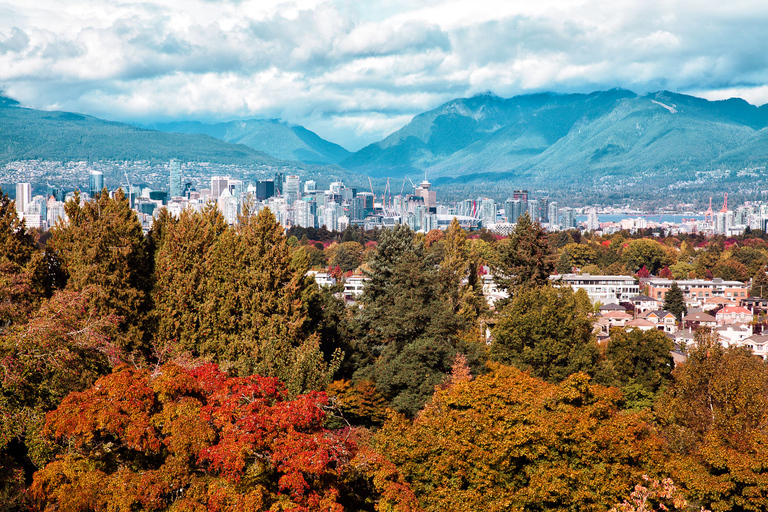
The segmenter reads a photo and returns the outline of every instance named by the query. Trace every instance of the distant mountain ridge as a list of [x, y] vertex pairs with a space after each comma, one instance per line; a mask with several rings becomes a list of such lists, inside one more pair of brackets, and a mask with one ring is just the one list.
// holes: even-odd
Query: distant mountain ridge
[[351, 153], [339, 145], [325, 140], [303, 126], [293, 125], [277, 119], [251, 119], [233, 121], [222, 123], [207, 124], [195, 121], [164, 123], [155, 124], [150, 127], [167, 132], [194, 134], [205, 134], [227, 142], [244, 145], [283, 160], [292, 160], [318, 164], [336, 164], [348, 157]]
[[166, 161], [172, 158], [180, 158], [186, 161], [202, 161], [218, 163], [253, 164], [276, 164], [280, 160], [244, 145], [230, 144], [206, 135], [195, 135], [168, 133], [140, 128], [128, 124], [108, 121], [90, 116], [68, 112], [37, 110], [19, 107], [15, 100], [0, 96], [0, 162], [20, 160], [133, 160]]
[[643, 172], [691, 172], [719, 165], [748, 166], [756, 161], [765, 162], [768, 157], [768, 106], [757, 107], [739, 99], [715, 101], [664, 91], [641, 96], [627, 90], [614, 89], [587, 94], [560, 94], [546, 93], [503, 98], [490, 94], [452, 100], [430, 111], [417, 115], [410, 123], [379, 142], [365, 147], [340, 163], [344, 167], [376, 177], [428, 172], [430, 178], [470, 178], [490, 175], [555, 180], [607, 174], [626, 175]]

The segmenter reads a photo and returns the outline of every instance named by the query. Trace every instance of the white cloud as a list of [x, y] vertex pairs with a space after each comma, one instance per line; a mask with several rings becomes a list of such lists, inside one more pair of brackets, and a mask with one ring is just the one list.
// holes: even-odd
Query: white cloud
[[665, 88], [691, 92], [707, 98], [739, 96], [759, 105], [768, 101], [768, 30], [768, 3], [757, 0], [710, 1], [668, 0], [409, 0], [369, 2], [346, 0], [73, 0], [64, 4], [58, 0], [7, 0], [0, 4], [0, 88], [29, 106], [68, 109], [115, 119], [150, 121], [161, 118], [229, 118], [243, 116], [279, 117], [317, 129], [320, 135], [354, 148], [392, 132], [416, 114], [451, 98], [490, 90], [506, 96], [536, 91], [579, 92], [621, 86], [644, 92]]

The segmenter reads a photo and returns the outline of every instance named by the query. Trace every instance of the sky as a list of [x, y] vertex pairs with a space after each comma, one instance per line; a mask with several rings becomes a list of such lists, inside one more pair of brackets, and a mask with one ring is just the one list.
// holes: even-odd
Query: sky
[[507, 0], [503, 1], [455, 0], [322, 1], [318, 0], [0, 0], [0, 91], [29, 107], [80, 112], [108, 119], [146, 124], [161, 121], [194, 119], [209, 122], [239, 118], [279, 118], [302, 125], [354, 151], [404, 126], [415, 115], [452, 99], [490, 91], [504, 97], [546, 91], [562, 93], [585, 92], [620, 87], [643, 93], [665, 89], [712, 99], [740, 97], [756, 105], [768, 103], [768, 8], [766, 0]]

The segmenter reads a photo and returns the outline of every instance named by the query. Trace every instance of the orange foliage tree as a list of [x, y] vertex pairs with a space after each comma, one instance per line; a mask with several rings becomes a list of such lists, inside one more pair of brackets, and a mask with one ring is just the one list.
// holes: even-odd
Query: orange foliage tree
[[[30, 493], [38, 510], [227, 510], [258, 511], [262, 510], [311, 511], [374, 510], [375, 502], [367, 491], [375, 487], [398, 494], [388, 482], [370, 483], [356, 468], [363, 464], [374, 476], [382, 473], [383, 464], [367, 453], [362, 463], [352, 462], [358, 447], [349, 431], [329, 431], [323, 427], [329, 398], [323, 393], [313, 392], [289, 399], [284, 386], [276, 379], [256, 376], [231, 378], [211, 364], [190, 370], [168, 363], [152, 373], [123, 365], [84, 392], [70, 394], [46, 419], [46, 433], [60, 444], [60, 452], [54, 461], [35, 474]], [[389, 510], [410, 510], [414, 508], [395, 507]]]
[[559, 385], [546, 383], [510, 366], [492, 365], [491, 372], [476, 379], [456, 378], [444, 389], [437, 390], [431, 401], [413, 422], [394, 414], [375, 439], [375, 447], [403, 473], [426, 511], [467, 511], [607, 510], [631, 491], [634, 483], [645, 473], [657, 471], [663, 452], [663, 444], [642, 414], [618, 410], [621, 396], [617, 389], [591, 385], [586, 374], [576, 374]]

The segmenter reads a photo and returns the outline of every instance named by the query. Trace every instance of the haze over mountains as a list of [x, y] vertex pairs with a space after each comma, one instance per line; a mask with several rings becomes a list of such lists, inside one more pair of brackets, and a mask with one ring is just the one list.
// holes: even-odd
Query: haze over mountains
[[376, 177], [415, 177], [427, 172], [430, 180], [443, 183], [544, 184], [555, 185], [578, 181], [594, 187], [607, 179], [626, 185], [643, 176], [655, 186], [667, 186], [683, 180], [693, 180], [701, 170], [761, 168], [754, 172], [764, 174], [768, 153], [768, 106], [757, 107], [739, 99], [712, 101], [664, 91], [641, 96], [627, 90], [615, 89], [587, 94], [538, 94], [503, 98], [490, 94], [456, 99], [414, 117], [412, 121], [383, 140], [352, 153], [304, 128], [276, 120], [246, 120], [212, 124], [185, 122], [159, 124], [150, 130], [84, 115], [19, 108], [12, 99], [0, 97], [0, 162], [28, 159], [72, 160], [76, 159], [105, 160], [156, 159], [282, 165], [288, 160], [314, 164], [337, 164], [355, 174]]
[[276, 119], [261, 120], [251, 119], [223, 123], [209, 124], [193, 121], [188, 122], [160, 123], [150, 126], [158, 130], [169, 132], [192, 134], [204, 134], [234, 144], [241, 144], [284, 160], [292, 160], [318, 164], [336, 164], [348, 157], [350, 152], [338, 145], [321, 138], [315, 133], [301, 126], [289, 124]]

